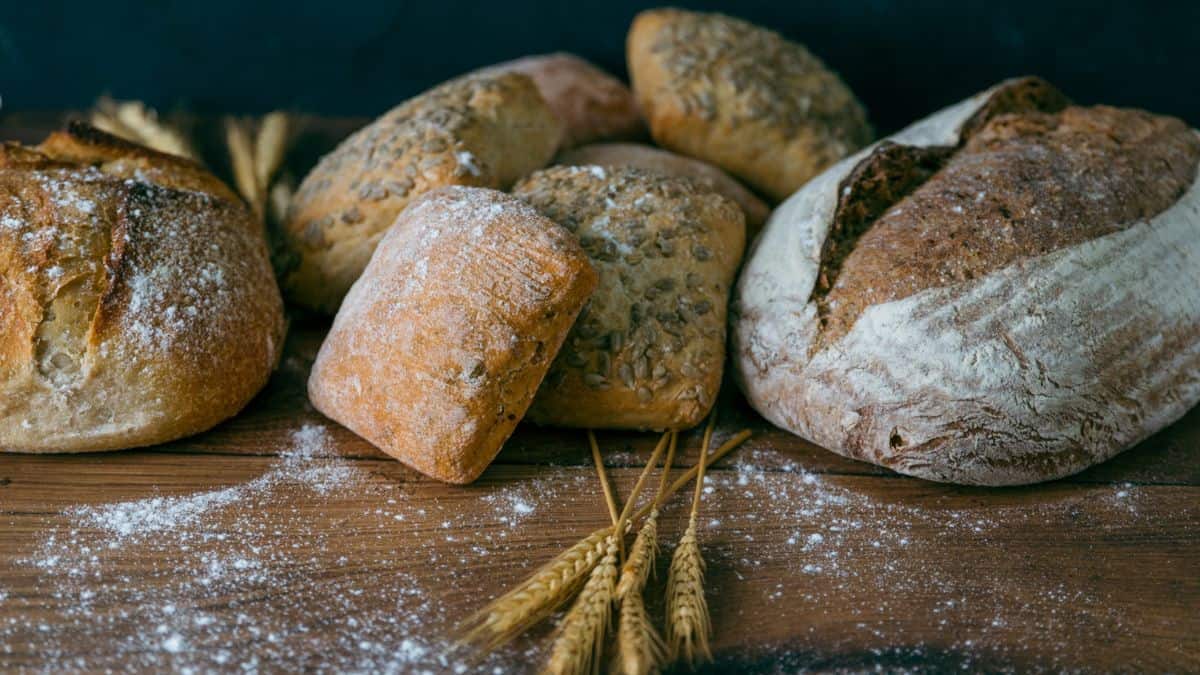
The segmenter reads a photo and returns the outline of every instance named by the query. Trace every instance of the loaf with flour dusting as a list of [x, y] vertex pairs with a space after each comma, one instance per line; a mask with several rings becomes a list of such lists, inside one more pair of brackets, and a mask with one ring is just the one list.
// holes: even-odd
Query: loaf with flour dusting
[[314, 407], [411, 467], [434, 478], [453, 483], [470, 483], [487, 467], [520, 420], [580, 310], [596, 285], [596, 275], [575, 237], [516, 198], [488, 189], [449, 186], [426, 194], [403, 211], [376, 250], [366, 270], [347, 295], [314, 364], [307, 388]]
[[284, 227], [285, 240], [299, 262], [283, 279], [291, 300], [333, 315], [348, 289], [365, 267], [375, 247], [400, 212], [421, 194], [448, 184], [507, 189], [516, 180], [549, 162], [560, 145], [563, 125], [542, 98], [532, 80], [519, 73], [475, 74], [452, 80], [403, 103], [346, 139], [306, 176], [291, 203]]
[[772, 422], [842, 454], [933, 480], [990, 485], [1029, 483], [1069, 475], [1110, 457], [1176, 420], [1200, 399], [1200, 135], [1178, 120], [1135, 110], [1074, 106], [1044, 81], [1012, 80], [940, 112], [830, 168], [776, 210], [744, 268], [733, 313], [736, 376], [752, 404]]
[[729, 291], [744, 249], [744, 215], [730, 200], [690, 180], [628, 167], [562, 167], [541, 170], [517, 184], [512, 192], [575, 234], [599, 273], [599, 286], [580, 316], [530, 409], [530, 420], [540, 424], [577, 427], [640, 429], [684, 429], [699, 423], [715, 403], [725, 360], [726, 313]]
[[32, 148], [11, 144], [0, 146], [0, 451], [49, 453], [112, 450], [163, 442], [202, 431], [237, 413], [262, 388], [278, 361], [284, 336], [282, 302], [269, 264], [261, 227], [228, 187], [194, 162], [134, 145], [79, 123]]

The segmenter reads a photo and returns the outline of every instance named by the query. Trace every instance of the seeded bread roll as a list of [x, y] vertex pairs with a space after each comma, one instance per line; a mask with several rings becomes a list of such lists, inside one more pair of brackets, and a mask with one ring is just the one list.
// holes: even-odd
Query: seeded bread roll
[[289, 247], [298, 254], [298, 266], [285, 277], [284, 285], [292, 298], [305, 306], [332, 314], [369, 259], [377, 242], [411, 200], [430, 190], [451, 184], [507, 189], [517, 179], [546, 164], [554, 156], [562, 137], [562, 124], [541, 97], [533, 81], [517, 72], [466, 76], [444, 84], [407, 101], [348, 138], [314, 168], [301, 184], [291, 205], [284, 228]]
[[1040, 79], [1010, 81], [920, 122], [832, 168], [806, 186], [772, 215], [742, 273], [733, 318], [735, 372], [752, 405], [772, 422], [844, 455], [931, 480], [990, 485], [1030, 483], [1069, 475], [1109, 458], [1163, 428], [1200, 401], [1200, 330], [1200, 136], [1177, 119], [1107, 107], [1077, 107]]
[[575, 238], [513, 197], [486, 188], [446, 187], [426, 194], [407, 208], [382, 240], [366, 270], [348, 294], [317, 357], [307, 386], [313, 406], [411, 467], [431, 477], [451, 483], [470, 483], [486, 468], [521, 419], [569, 329], [596, 284], [596, 275]]
[[600, 285], [577, 322], [530, 409], [530, 419], [539, 424], [589, 428], [684, 429], [701, 422], [713, 404], [720, 385], [724, 361], [726, 305], [730, 286], [744, 249], [744, 217], [734, 202], [689, 180], [628, 167], [564, 167], [545, 169], [518, 183], [513, 193], [577, 235], [600, 275]]
[[163, 442], [200, 432], [237, 413], [264, 385], [277, 362], [284, 337], [282, 304], [270, 267], [260, 225], [227, 187], [195, 163], [134, 145], [79, 123], [32, 149], [13, 144], [0, 145], [0, 451], [45, 453], [114, 450]]
[[632, 93], [624, 83], [588, 62], [567, 52], [526, 57], [495, 65], [480, 71], [486, 73], [513, 72], [525, 74], [533, 80], [549, 106], [564, 123], [565, 131], [563, 146], [570, 147], [602, 140], [624, 140], [645, 138], [647, 132]]
[[629, 68], [634, 91], [656, 142], [667, 149], [707, 161], [725, 170], [776, 201], [786, 198], [817, 173], [871, 141], [872, 134], [864, 109], [846, 85], [805, 47], [785, 40], [776, 33], [728, 16], [659, 8], [638, 14], [631, 28], [627, 44]]
[[646, 145], [630, 143], [603, 143], [589, 145], [565, 152], [556, 159], [557, 164], [581, 166], [594, 165], [609, 167], [630, 166], [688, 178], [734, 201], [741, 207], [746, 219], [746, 242], [752, 241], [769, 214], [770, 209], [764, 202], [727, 174], [711, 164]]

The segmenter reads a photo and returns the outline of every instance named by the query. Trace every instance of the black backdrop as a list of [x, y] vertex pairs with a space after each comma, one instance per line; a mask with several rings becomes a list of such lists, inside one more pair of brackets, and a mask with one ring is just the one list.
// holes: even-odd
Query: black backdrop
[[[333, 114], [373, 115], [444, 79], [480, 65], [528, 54], [559, 50], [574, 51], [623, 76], [623, 42], [628, 23], [638, 9], [654, 5], [628, 0], [587, 3], [534, 1], [428, 0], [423, 2], [274, 0], [110, 1], [0, 0], [0, 95], [9, 111], [86, 107], [98, 94], [144, 99], [161, 108], [187, 107], [203, 112], [261, 112], [275, 107]], [[1031, 73], [1047, 77], [1079, 102], [1137, 106], [1172, 114], [1200, 126], [1200, 1], [1107, 3], [1040, 0], [909, 3], [898, 0], [751, 2], [684, 2], [687, 7], [722, 10], [773, 28], [807, 45], [843, 76], [865, 102], [879, 131], [886, 132], [1008, 76]]]

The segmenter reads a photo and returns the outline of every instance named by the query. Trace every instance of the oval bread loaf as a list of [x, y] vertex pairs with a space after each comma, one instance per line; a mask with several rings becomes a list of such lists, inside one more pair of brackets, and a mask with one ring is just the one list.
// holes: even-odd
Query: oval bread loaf
[[735, 299], [733, 338], [737, 376], [752, 405], [774, 423], [842, 454], [932, 480], [991, 485], [1028, 483], [1069, 475], [1110, 457], [1174, 421], [1200, 400], [1200, 182], [1200, 136], [1178, 120], [1132, 110], [1075, 107], [1042, 80], [1013, 80], [949, 108], [840, 163], [809, 183], [775, 212], [746, 264]]
[[237, 413], [265, 384], [279, 357], [284, 336], [282, 304], [268, 260], [261, 226], [227, 187], [195, 163], [130, 144], [85, 125], [75, 124], [33, 149], [8, 143], [0, 152], [0, 450], [27, 452], [75, 452], [120, 449], [163, 442], [202, 431]]
[[298, 264], [284, 279], [285, 289], [295, 302], [331, 314], [368, 262], [376, 244], [410, 201], [430, 190], [447, 185], [464, 185], [506, 189], [517, 179], [548, 163], [561, 144], [562, 125], [528, 77], [514, 72], [464, 76], [441, 85], [398, 106], [345, 140], [307, 175], [292, 201], [283, 231], [290, 249], [297, 255]]
[[542, 170], [519, 182], [513, 193], [578, 236], [600, 276], [599, 286], [581, 314], [530, 409], [530, 419], [539, 424], [576, 427], [639, 429], [684, 429], [699, 423], [715, 403], [724, 368], [727, 297], [744, 248], [743, 214], [732, 201], [687, 179], [628, 167], [561, 167]]
[[842, 80], [804, 47], [786, 40], [777, 33], [728, 16], [658, 8], [638, 14], [630, 30], [627, 43], [628, 62], [633, 89], [656, 142], [667, 149], [707, 161], [727, 171], [775, 201], [783, 200], [823, 169], [868, 143], [873, 135], [862, 106]]
[[411, 467], [433, 478], [453, 483], [470, 483], [488, 466], [524, 414], [569, 329], [596, 284], [596, 274], [573, 236], [517, 199], [494, 190], [448, 186], [426, 194], [404, 210], [379, 245], [362, 277], [354, 284], [318, 354], [307, 386], [313, 406]]

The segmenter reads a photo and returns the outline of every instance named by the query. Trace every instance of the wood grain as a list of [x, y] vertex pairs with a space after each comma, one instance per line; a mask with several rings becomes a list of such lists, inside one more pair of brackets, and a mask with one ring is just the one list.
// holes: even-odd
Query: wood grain
[[[465, 655], [450, 652], [443, 638], [454, 623], [607, 520], [582, 433], [522, 426], [478, 484], [462, 487], [441, 485], [419, 476], [312, 410], [303, 394], [305, 378], [326, 323], [297, 315], [279, 373], [243, 414], [200, 436], [152, 449], [83, 456], [0, 456], [0, 671], [213, 669], [414, 670], [453, 671]], [[742, 449], [710, 469], [702, 517], [718, 661], [708, 671], [776, 672], [893, 669], [1198, 671], [1200, 659], [1200, 410], [1113, 461], [1062, 481], [1024, 488], [974, 489], [928, 483], [842, 458], [768, 426], [729, 389], [722, 394], [719, 438], [748, 425], [756, 434]], [[653, 435], [602, 433], [599, 438], [619, 494], [626, 496], [655, 441]], [[484, 663], [520, 673], [537, 670], [550, 623]], [[662, 532], [668, 546], [679, 536], [687, 500], [679, 497], [666, 509]], [[296, 455], [303, 426], [324, 431], [314, 456]], [[685, 435], [678, 466], [694, 463], [700, 431]], [[0, 118], [0, 138], [41, 136], [45, 119], [18, 134]], [[650, 609], [658, 615], [665, 569], [659, 569]], [[147, 513], [172, 513], [172, 521], [148, 528]]]

